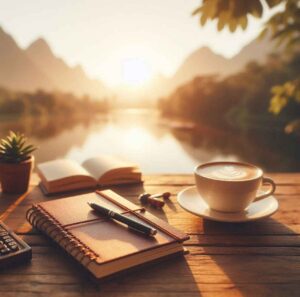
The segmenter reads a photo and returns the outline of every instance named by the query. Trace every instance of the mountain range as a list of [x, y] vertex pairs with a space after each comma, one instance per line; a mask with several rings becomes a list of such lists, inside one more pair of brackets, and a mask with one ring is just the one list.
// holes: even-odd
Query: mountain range
[[[71, 67], [62, 59], [55, 55], [48, 44], [44, 39], [40, 38], [35, 41], [25, 49], [20, 48], [13, 38], [0, 27], [0, 86], [14, 90], [33, 91], [37, 89], [42, 89], [50, 91], [56, 90], [67, 92], [71, 92], [77, 95], [82, 95], [87, 94], [94, 97], [102, 97], [113, 93], [101, 81], [89, 78], [81, 66]], [[262, 40], [254, 40], [246, 46], [236, 55], [233, 58], [229, 59], [215, 53], [207, 47], [203, 47], [190, 54], [184, 61], [172, 77], [165, 77], [158, 73], [145, 87], [140, 90], [133, 90], [125, 86], [115, 89], [114, 93], [120, 98], [119, 103], [125, 98], [133, 99], [131, 102], [144, 100], [152, 101], [162, 96], [167, 95], [176, 88], [197, 76], [202, 75], [218, 74], [224, 76], [234, 73], [242, 69], [247, 63], [253, 60], [260, 62], [264, 62], [269, 53], [274, 52], [274, 46], [268, 37]]]
[[8, 34], [0, 27], [0, 85], [13, 90], [32, 91], [39, 89], [43, 89], [49, 91], [56, 91], [71, 92], [80, 96], [86, 94], [96, 97], [104, 96], [109, 92], [102, 82], [89, 78], [80, 66], [71, 67], [65, 63], [62, 59], [54, 55], [54, 54], [45, 40], [40, 38], [35, 41], [26, 49], [21, 49], [12, 37]]
[[276, 48], [274, 42], [270, 40], [269, 35], [262, 39], [255, 39], [247, 45], [241, 49], [241, 51], [230, 59], [228, 59], [221, 55], [216, 54], [209, 47], [202, 47], [189, 55], [178, 69], [171, 79], [169, 83], [170, 84], [169, 89], [174, 89], [174, 87], [178, 86], [200, 75], [208, 75], [217, 74], [223, 76], [232, 74], [242, 70], [246, 64], [252, 61], [263, 63], [270, 54], [280, 50], [280, 48]]
[[241, 50], [238, 54], [229, 59], [221, 55], [214, 53], [209, 47], [203, 47], [191, 53], [183, 62], [172, 77], [166, 77], [159, 73], [155, 75], [149, 83], [143, 87], [141, 91], [132, 90], [125, 87], [116, 90], [119, 96], [117, 96], [129, 99], [136, 98], [137, 101], [145, 101], [151, 104], [157, 99], [161, 97], [167, 96], [178, 87], [193, 79], [197, 76], [208, 75], [218, 75], [222, 77], [241, 71], [249, 62], [254, 61], [260, 63], [265, 62], [268, 56], [273, 53], [281, 51], [281, 48], [276, 48], [275, 43], [267, 36], [263, 39], [255, 39], [243, 48]]

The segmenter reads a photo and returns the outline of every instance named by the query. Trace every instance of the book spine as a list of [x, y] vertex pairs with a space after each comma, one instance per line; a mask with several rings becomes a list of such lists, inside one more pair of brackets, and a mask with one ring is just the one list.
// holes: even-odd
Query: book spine
[[74, 236], [50, 214], [43, 208], [39, 205], [33, 205], [26, 213], [26, 219], [32, 226], [46, 234], [61, 246], [65, 250], [84, 266], [86, 266], [91, 262], [97, 259], [99, 257], [95, 253], [84, 244], [78, 239]]

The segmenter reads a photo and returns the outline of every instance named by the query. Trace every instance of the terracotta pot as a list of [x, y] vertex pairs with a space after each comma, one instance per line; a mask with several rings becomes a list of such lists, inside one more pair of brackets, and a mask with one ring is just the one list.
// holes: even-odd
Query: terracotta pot
[[20, 163], [0, 163], [0, 180], [3, 193], [14, 194], [18, 194], [23, 193], [27, 191], [29, 187], [30, 178], [33, 167], [34, 162], [34, 158], [32, 155], [29, 159]]

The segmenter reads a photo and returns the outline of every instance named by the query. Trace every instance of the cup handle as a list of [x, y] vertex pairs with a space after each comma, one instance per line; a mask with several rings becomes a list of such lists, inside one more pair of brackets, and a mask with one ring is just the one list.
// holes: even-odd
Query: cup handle
[[265, 184], [269, 184], [271, 186], [269, 190], [268, 190], [262, 194], [258, 196], [254, 199], [254, 201], [258, 201], [263, 199], [271, 195], [275, 192], [276, 186], [275, 182], [270, 178], [266, 177], [264, 177], [262, 178], [262, 182], [263, 186]]

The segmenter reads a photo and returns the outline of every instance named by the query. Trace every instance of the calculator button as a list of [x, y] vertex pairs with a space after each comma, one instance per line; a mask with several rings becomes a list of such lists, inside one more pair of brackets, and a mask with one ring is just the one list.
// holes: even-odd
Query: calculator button
[[7, 248], [4, 248], [0, 250], [0, 253], [4, 255], [9, 253], [11, 251]]
[[[8, 267], [8, 265], [21, 262], [27, 260], [31, 259], [32, 251], [30, 247], [16, 234], [8, 229], [0, 219], [0, 271], [2, 267]], [[2, 297], [2, 295], [0, 292], [0, 297]], [[1, 280], [0, 285], [1, 287]]]
[[16, 251], [20, 248], [15, 244], [14, 245], [10, 245], [9, 247], [11, 251]]
[[16, 242], [11, 238], [6, 239], [5, 240], [4, 239], [5, 243]]

